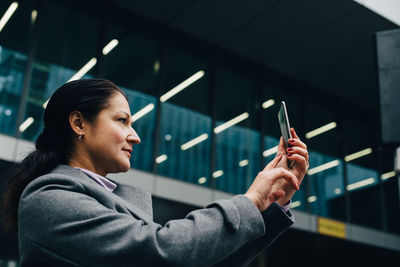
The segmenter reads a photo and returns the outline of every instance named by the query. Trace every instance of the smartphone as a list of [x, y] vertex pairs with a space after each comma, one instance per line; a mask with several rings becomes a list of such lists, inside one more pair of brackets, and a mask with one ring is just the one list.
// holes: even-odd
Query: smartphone
[[[282, 136], [283, 138], [285, 149], [286, 149], [291, 146], [290, 145], [288, 142], [289, 139], [292, 138], [287, 110], [286, 105], [284, 101], [281, 102], [281, 107], [278, 113], [278, 118]], [[289, 160], [288, 161], [288, 167], [290, 168], [292, 167], [294, 162]]]

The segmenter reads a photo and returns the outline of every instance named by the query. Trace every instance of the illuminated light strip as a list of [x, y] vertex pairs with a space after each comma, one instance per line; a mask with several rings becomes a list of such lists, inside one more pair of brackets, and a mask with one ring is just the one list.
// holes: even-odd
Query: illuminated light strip
[[250, 115], [246, 112], [242, 114], [220, 125], [214, 129], [214, 133], [217, 134], [218, 134], [232, 126], [248, 118], [249, 116]]
[[119, 41], [116, 39], [111, 40], [105, 47], [104, 47], [102, 51], [103, 55], [106, 55], [119, 44]]
[[338, 166], [340, 163], [340, 161], [339, 160], [336, 160], [329, 162], [318, 166], [308, 170], [307, 174], [309, 175], [313, 175], [313, 174], [321, 172], [334, 167]]
[[207, 180], [207, 178], [206, 177], [202, 177], [198, 179], [198, 183], [200, 184], [204, 184]]
[[399, 10], [400, 4], [399, 6], [398, 0], [390, 0], [392, 1], [386, 0], [387, 1], [379, 0], [381, 1], [373, 0], [353, 0], [361, 5], [362, 5], [383, 17], [397, 25], [400, 26], [400, 19]]
[[13, 2], [9, 7], [5, 13], [4, 14], [0, 21], [0, 33], [4, 27], [13, 14], [17, 8], [18, 6], [18, 2]]
[[268, 100], [264, 102], [263, 101], [262, 108], [265, 109], [266, 109], [274, 105], [275, 103], [276, 102], [272, 99], [270, 99]]
[[240, 167], [244, 167], [244, 166], [248, 165], [249, 161], [246, 159], [245, 159], [241, 161], [240, 160], [239, 165]]
[[19, 127], [19, 130], [21, 133], [25, 131], [34, 121], [34, 118], [32, 117], [27, 118]]
[[166, 93], [160, 97], [160, 101], [163, 102], [167, 101], [169, 99], [187, 87], [196, 81], [204, 76], [205, 72], [202, 70], [200, 70], [184, 81]]
[[97, 60], [96, 58], [92, 58], [89, 62], [84, 65], [80, 70], [67, 81], [68, 82], [80, 79], [81, 78], [95, 66], [97, 62]]
[[293, 209], [298, 207], [301, 206], [301, 201], [295, 201], [290, 204], [290, 208], [292, 208]]
[[308, 202], [311, 203], [316, 202], [317, 201], [317, 197], [315, 196], [312, 196], [308, 197]]
[[168, 156], [167, 158], [167, 155], [163, 154], [164, 155], [161, 155], [155, 159], [156, 163], [159, 164], [166, 160], [167, 160]]
[[396, 176], [396, 172], [394, 171], [390, 171], [392, 172], [388, 172], [381, 175], [382, 180], [385, 180]]
[[201, 135], [181, 145], [181, 150], [186, 150], [202, 142], [208, 138], [208, 134], [205, 133]]
[[152, 110], [154, 109], [154, 105], [155, 104], [151, 103], [149, 104], [131, 116], [132, 123], [136, 121], [148, 113]]
[[325, 125], [307, 133], [306, 133], [305, 137], [308, 139], [309, 139], [316, 136], [328, 131], [332, 129], [336, 128], [337, 124], [335, 122], [331, 122], [331, 123]]
[[278, 146], [275, 146], [275, 147], [268, 149], [263, 152], [263, 156], [266, 157], [267, 157], [274, 154], [278, 151]]
[[216, 171], [212, 174], [213, 178], [217, 178], [223, 175], [224, 172], [221, 170], [217, 170], [219, 171]]
[[37, 10], [32, 10], [31, 15], [31, 23], [32, 25], [36, 22], [37, 16], [37, 12], [38, 14]]
[[360, 151], [349, 155], [345, 156], [345, 158], [344, 158], [346, 162], [352, 161], [353, 160], [367, 155], [372, 153], [372, 149], [371, 148], [367, 148], [365, 149]]
[[[67, 81], [68, 82], [75, 80], [77, 80], [84, 76], [87, 72], [95, 66], [97, 62], [97, 60], [96, 58], [92, 58], [89, 62], [84, 65], [80, 70]], [[45, 109], [47, 106], [50, 99], [49, 99], [41, 106]]]
[[367, 186], [365, 185], [369, 185], [375, 182], [375, 180], [372, 176], [371, 178], [368, 178], [352, 184], [347, 185], [346, 189], [349, 191], [362, 187]]

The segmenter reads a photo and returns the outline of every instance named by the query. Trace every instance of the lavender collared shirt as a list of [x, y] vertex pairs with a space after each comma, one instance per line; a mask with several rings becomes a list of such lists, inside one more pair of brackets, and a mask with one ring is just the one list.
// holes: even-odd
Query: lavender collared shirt
[[[102, 186], [107, 190], [111, 192], [113, 192], [117, 186], [117, 185], [106, 178], [93, 172], [83, 168], [75, 167], [75, 168], [80, 170], [90, 177], [92, 179], [97, 183]], [[291, 199], [286, 205], [282, 206], [278, 203], [277, 203], [280, 208], [286, 213], [288, 210], [290, 206], [291, 202]]]
[[77, 167], [74, 168], [78, 169], [87, 175], [97, 183], [103, 187], [107, 190], [111, 192], [113, 192], [117, 185], [106, 178], [100, 175], [86, 169], [85, 169]]

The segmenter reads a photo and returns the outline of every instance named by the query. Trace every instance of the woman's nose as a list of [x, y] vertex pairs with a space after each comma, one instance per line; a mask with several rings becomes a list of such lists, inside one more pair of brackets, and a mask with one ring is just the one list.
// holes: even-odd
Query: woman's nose
[[138, 144], [142, 141], [141, 140], [135, 130], [132, 127], [132, 132], [128, 135], [127, 140], [127, 141], [132, 143], [134, 144]]

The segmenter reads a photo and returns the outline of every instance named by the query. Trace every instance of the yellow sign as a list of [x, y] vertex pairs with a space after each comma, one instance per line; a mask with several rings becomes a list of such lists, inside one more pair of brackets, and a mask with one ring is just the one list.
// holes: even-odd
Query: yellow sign
[[322, 234], [323, 234], [340, 238], [345, 238], [346, 236], [346, 227], [345, 223], [321, 217], [318, 217], [318, 232]]

